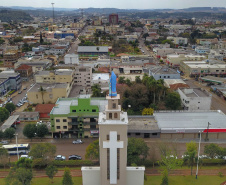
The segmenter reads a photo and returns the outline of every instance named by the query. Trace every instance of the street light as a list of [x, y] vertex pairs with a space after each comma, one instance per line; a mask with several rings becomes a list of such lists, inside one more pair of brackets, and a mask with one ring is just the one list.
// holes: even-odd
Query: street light
[[18, 134], [14, 134], [16, 137], [16, 141], [17, 153], [18, 161], [19, 159], [18, 144], [17, 139]]
[[198, 173], [198, 169], [199, 157], [200, 151], [201, 137], [201, 133], [203, 132], [199, 131], [200, 137], [199, 144], [198, 153], [197, 166], [196, 174], [196, 178], [197, 180]]
[[208, 121], [207, 131], [205, 141], [209, 141], [208, 135], [209, 125], [211, 125]]

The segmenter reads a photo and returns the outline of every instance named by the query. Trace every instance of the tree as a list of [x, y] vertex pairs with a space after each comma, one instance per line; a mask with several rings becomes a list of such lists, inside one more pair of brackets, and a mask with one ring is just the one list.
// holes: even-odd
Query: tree
[[72, 177], [70, 173], [70, 169], [69, 168], [65, 168], [62, 182], [62, 185], [73, 185], [74, 184], [72, 180]]
[[88, 159], [95, 160], [99, 159], [99, 140], [95, 140], [94, 142], [90, 143], [86, 149], [86, 151], [85, 158]]
[[47, 165], [46, 171], [46, 175], [50, 178], [52, 183], [53, 183], [53, 178], [56, 174], [58, 171], [57, 167], [53, 165], [49, 165], [48, 167]]
[[154, 109], [150, 108], [144, 108], [142, 112], [142, 115], [153, 115], [154, 111]]
[[40, 167], [46, 166], [47, 165], [53, 160], [56, 152], [56, 146], [52, 144], [48, 143], [38, 143], [33, 145], [29, 154], [29, 156], [32, 156], [33, 158], [33, 166]]
[[39, 124], [37, 127], [37, 136], [41, 138], [41, 141], [43, 137], [49, 133], [49, 131], [46, 125], [44, 124]]
[[174, 92], [170, 93], [169, 93], [166, 98], [165, 103], [167, 108], [174, 110], [178, 110], [181, 106], [181, 102], [180, 95], [178, 93]]
[[12, 103], [7, 103], [5, 107], [11, 114], [16, 108], [16, 106]]
[[31, 183], [32, 177], [33, 179], [33, 174], [31, 169], [27, 169], [22, 167], [18, 168], [16, 167], [12, 167], [14, 168], [11, 168], [7, 177], [6, 178], [6, 185], [30, 185]]
[[187, 149], [185, 153], [184, 161], [187, 162], [189, 167], [191, 167], [191, 176], [192, 174], [193, 164], [194, 166], [197, 150], [197, 146], [195, 142], [193, 141], [189, 142], [191, 143], [186, 143], [186, 147]]
[[0, 107], [0, 122], [4, 122], [7, 118], [8, 120], [9, 114], [9, 112], [6, 108]]
[[32, 142], [32, 138], [35, 137], [35, 134], [37, 131], [36, 125], [34, 124], [28, 123], [30, 124], [26, 124], [23, 130], [23, 132], [24, 136], [25, 136], [30, 139], [31, 139]]
[[32, 169], [32, 159], [27, 158], [23, 157], [21, 158], [16, 162], [16, 166], [17, 168], [21, 168]]
[[119, 77], [118, 82], [120, 84], [124, 84], [125, 82], [125, 77]]
[[142, 79], [141, 81], [140, 76], [136, 76], [135, 78], [135, 82], [138, 83], [142, 83]]
[[4, 133], [1, 129], [0, 131], [0, 139], [3, 139], [4, 137]]
[[127, 163], [130, 165], [134, 163], [137, 164], [139, 161], [144, 160], [147, 158], [148, 154], [149, 148], [142, 138], [130, 138], [128, 139], [127, 156]]
[[146, 37], [149, 37], [149, 34], [148, 33], [144, 33], [142, 37], [145, 38], [146, 41]]
[[101, 88], [99, 84], [95, 84], [91, 87], [92, 93], [92, 97], [99, 97], [103, 96], [101, 93]]
[[163, 176], [162, 181], [160, 185], [168, 185], [169, 184], [168, 179], [168, 174], [167, 170], [165, 170], [162, 172]]
[[0, 148], [0, 164], [3, 164], [4, 166], [5, 169], [5, 166], [8, 162], [8, 153], [7, 149], [4, 148]]
[[213, 158], [219, 153], [220, 149], [220, 147], [216, 144], [212, 143], [208, 145], [205, 145], [204, 149], [204, 153], [208, 155], [209, 155], [210, 158]]
[[132, 84], [132, 82], [127, 78], [125, 81], [125, 83], [129, 86], [133, 85]]
[[7, 128], [4, 132], [4, 137], [8, 139], [10, 139], [10, 142], [13, 137], [14, 139], [15, 129], [14, 128]]
[[42, 100], [43, 104], [45, 103], [44, 100], [44, 95], [46, 91], [41, 85], [39, 91], [40, 92], [42, 96]]

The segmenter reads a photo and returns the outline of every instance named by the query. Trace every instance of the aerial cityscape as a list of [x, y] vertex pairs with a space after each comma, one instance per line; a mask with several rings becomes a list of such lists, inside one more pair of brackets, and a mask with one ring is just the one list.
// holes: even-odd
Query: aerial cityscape
[[25, 0], [2, 0], [0, 8], [0, 185], [113, 185], [226, 185], [226, 15], [226, 3], [222, 0], [215, 2], [208, 0], [204, 2], [174, 0], [132, 1], [76, 1], [42, 0], [30, 4]]

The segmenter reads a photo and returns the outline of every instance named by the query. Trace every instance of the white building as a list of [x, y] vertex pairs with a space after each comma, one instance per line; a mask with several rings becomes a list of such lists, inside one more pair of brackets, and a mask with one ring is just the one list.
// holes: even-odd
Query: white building
[[179, 88], [178, 91], [179, 95], [180, 93], [181, 101], [185, 110], [210, 110], [211, 106], [212, 95], [208, 93], [208, 92], [204, 90], [199, 88], [189, 89], [183, 88]]
[[64, 60], [65, 64], [79, 64], [79, 56], [76, 54], [67, 54], [64, 56]]

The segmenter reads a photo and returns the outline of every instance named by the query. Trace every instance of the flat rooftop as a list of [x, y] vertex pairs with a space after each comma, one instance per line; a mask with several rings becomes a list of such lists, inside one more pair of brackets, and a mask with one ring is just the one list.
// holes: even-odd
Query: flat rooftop
[[210, 97], [210, 95], [207, 91], [203, 90], [200, 88], [186, 89], [188, 88], [181, 88], [180, 90], [188, 97]]
[[128, 127], [128, 132], [137, 132], [146, 133], [159, 132], [160, 130], [154, 116], [129, 116], [128, 119], [129, 120]]
[[167, 67], [161, 66], [155, 66], [155, 67], [148, 69], [154, 74], [178, 74], [177, 71], [176, 71], [173, 69]]
[[43, 89], [48, 92], [52, 92], [52, 89], [57, 88], [62, 88], [66, 89], [68, 85], [67, 83], [59, 83], [51, 84], [39, 83], [41, 84], [36, 84], [27, 92], [38, 92], [38, 90], [39, 92], [41, 85]]
[[226, 115], [224, 114], [220, 111], [197, 111], [193, 112], [189, 111], [166, 111], [164, 112], [155, 112], [154, 115], [157, 122], [158, 126], [161, 130], [161, 133], [176, 133], [181, 130], [183, 130], [183, 132], [192, 132], [197, 133], [197, 131], [202, 131], [207, 128], [208, 124], [208, 121], [211, 125], [208, 127], [211, 129], [219, 129], [226, 128]]

